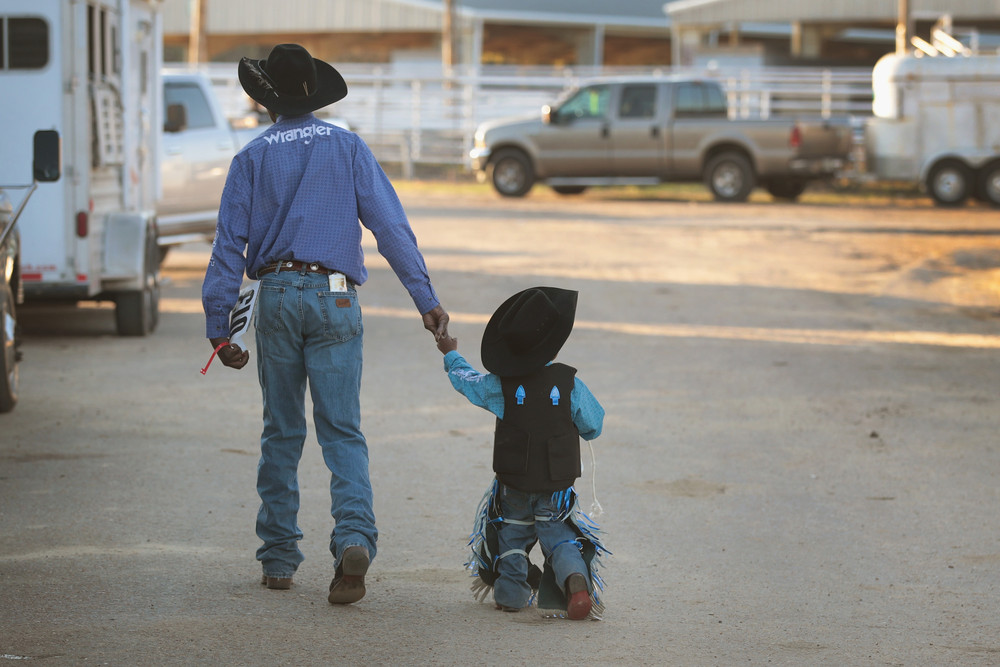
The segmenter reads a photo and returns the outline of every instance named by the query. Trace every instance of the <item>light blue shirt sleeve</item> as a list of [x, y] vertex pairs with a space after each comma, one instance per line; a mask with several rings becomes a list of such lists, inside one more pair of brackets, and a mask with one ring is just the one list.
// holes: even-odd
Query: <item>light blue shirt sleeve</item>
[[[444, 367], [454, 388], [465, 396], [472, 404], [486, 409], [502, 420], [504, 413], [504, 401], [501, 381], [498, 376], [491, 374], [484, 374], [473, 367], [456, 351], [451, 351], [444, 356]], [[586, 385], [579, 378], [575, 378], [573, 389], [570, 396], [573, 420], [582, 438], [589, 441], [598, 438], [602, 431], [605, 411]]]
[[456, 351], [451, 351], [444, 356], [444, 367], [453, 386], [458, 392], [463, 394], [472, 404], [485, 409], [502, 419], [504, 412], [504, 402], [500, 378], [492, 374], [483, 374], [473, 367]]
[[575, 378], [574, 388], [571, 394], [571, 402], [573, 413], [573, 420], [579, 431], [581, 437], [585, 440], [593, 440], [600, 436], [603, 429], [603, 420], [606, 412], [580, 378]]

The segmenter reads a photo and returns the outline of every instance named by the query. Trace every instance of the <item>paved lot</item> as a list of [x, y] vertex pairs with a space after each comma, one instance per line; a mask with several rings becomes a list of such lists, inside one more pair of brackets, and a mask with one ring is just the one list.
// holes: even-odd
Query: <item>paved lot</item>
[[332, 608], [324, 598], [330, 576], [326, 476], [316, 444], [308, 445], [302, 470], [305, 561], [290, 592], [267, 591], [257, 582], [254, 475], [260, 409], [255, 369], [198, 371], [208, 357], [198, 296], [208, 246], [187, 246], [168, 258], [161, 328], [149, 339], [118, 339], [108, 308], [26, 308], [21, 404], [0, 420], [0, 662], [27, 659], [39, 664], [273, 664], [988, 665], [1000, 663], [1000, 463], [997, 379], [1000, 368], [1000, 215], [983, 207], [945, 213], [920, 204], [727, 206], [679, 201], [618, 200], [605, 195], [561, 200], [540, 190], [523, 201], [501, 201], [479, 190], [424, 191], [410, 184], [402, 195], [463, 352], [476, 364], [484, 320], [508, 294], [537, 283], [581, 290], [577, 326], [560, 359], [574, 365], [608, 410], [604, 435], [594, 443], [596, 476], [589, 462], [579, 486], [586, 506], [598, 497], [609, 548], [605, 622], [544, 621], [530, 612], [500, 614], [472, 599], [462, 566], [473, 510], [490, 479], [491, 419], [452, 391], [441, 369], [440, 356], [399, 284], [369, 244], [371, 279], [364, 288], [366, 363], [363, 403], [382, 536], [366, 599], [349, 608]]

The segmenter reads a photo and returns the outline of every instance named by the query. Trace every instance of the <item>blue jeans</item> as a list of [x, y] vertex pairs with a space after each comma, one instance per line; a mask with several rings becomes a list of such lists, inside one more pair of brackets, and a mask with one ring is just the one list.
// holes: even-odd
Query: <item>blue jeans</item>
[[[498, 578], [494, 584], [494, 600], [501, 605], [514, 608], [523, 608], [528, 604], [532, 590], [527, 582], [529, 560], [523, 553], [536, 538], [541, 547], [543, 555], [550, 563], [558, 586], [564, 590], [566, 578], [572, 574], [579, 573], [589, 582], [589, 572], [581, 553], [577, 532], [564, 520], [559, 520], [559, 508], [552, 500], [553, 493], [529, 493], [516, 490], [501, 484], [499, 489], [500, 509], [503, 520], [498, 527], [499, 556]], [[527, 525], [510, 521], [523, 522]]]
[[297, 471], [307, 432], [305, 412], [305, 389], [308, 382], [314, 407], [313, 420], [325, 462], [331, 473], [330, 488], [334, 525], [329, 548], [337, 561], [348, 546], [363, 545], [374, 559], [377, 539], [366, 442], [360, 428], [360, 385], [362, 369], [362, 318], [356, 290], [351, 285], [348, 293], [330, 293], [327, 275], [311, 273], [279, 272], [262, 278], [255, 323], [259, 380], [263, 399], [263, 427], [257, 485], [261, 503], [255, 528], [263, 544], [256, 553], [266, 576], [291, 577], [304, 558], [296, 543], [304, 536], [296, 523], [300, 500]]

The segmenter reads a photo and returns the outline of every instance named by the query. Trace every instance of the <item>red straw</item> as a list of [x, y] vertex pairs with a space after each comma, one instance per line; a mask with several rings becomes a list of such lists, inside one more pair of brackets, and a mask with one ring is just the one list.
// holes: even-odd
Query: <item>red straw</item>
[[216, 346], [207, 364], [200, 371], [201, 375], [206, 375], [209, 367], [216, 356], [221, 349], [229, 345], [229, 342], [223, 342]]

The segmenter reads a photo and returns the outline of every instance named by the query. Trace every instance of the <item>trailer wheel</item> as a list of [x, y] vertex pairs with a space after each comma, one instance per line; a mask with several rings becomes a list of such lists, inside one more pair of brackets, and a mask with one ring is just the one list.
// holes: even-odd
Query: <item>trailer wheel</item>
[[159, 251], [154, 232], [147, 233], [146, 250], [144, 261], [144, 274], [143, 287], [138, 290], [119, 293], [116, 298], [116, 329], [120, 336], [144, 336], [153, 332], [158, 324], [160, 292], [159, 279]]
[[733, 151], [717, 154], [709, 160], [704, 171], [704, 181], [716, 200], [724, 202], [745, 202], [755, 186], [755, 176], [753, 168], [750, 162], [743, 154]]
[[925, 184], [928, 192], [937, 205], [943, 207], [957, 207], [963, 205], [972, 190], [972, 173], [968, 167], [958, 160], [944, 160], [935, 165], [929, 172]]
[[522, 197], [530, 190], [534, 183], [534, 171], [530, 159], [523, 151], [515, 149], [506, 149], [498, 152], [495, 158], [489, 162], [488, 175], [496, 191], [504, 197]]
[[980, 178], [980, 192], [983, 200], [995, 207], [1000, 207], [1000, 161], [995, 161], [983, 167]]
[[789, 180], [785, 181], [776, 181], [768, 183], [766, 186], [768, 192], [773, 198], [791, 201], [796, 201], [806, 189], [807, 185], [807, 181], [795, 180]]
[[0, 354], [0, 372], [2, 376], [0, 383], [0, 413], [5, 413], [11, 411], [17, 403], [18, 395], [18, 353], [16, 347], [16, 327], [14, 295], [9, 285], [5, 284], [0, 287], [0, 343], [2, 347]]

